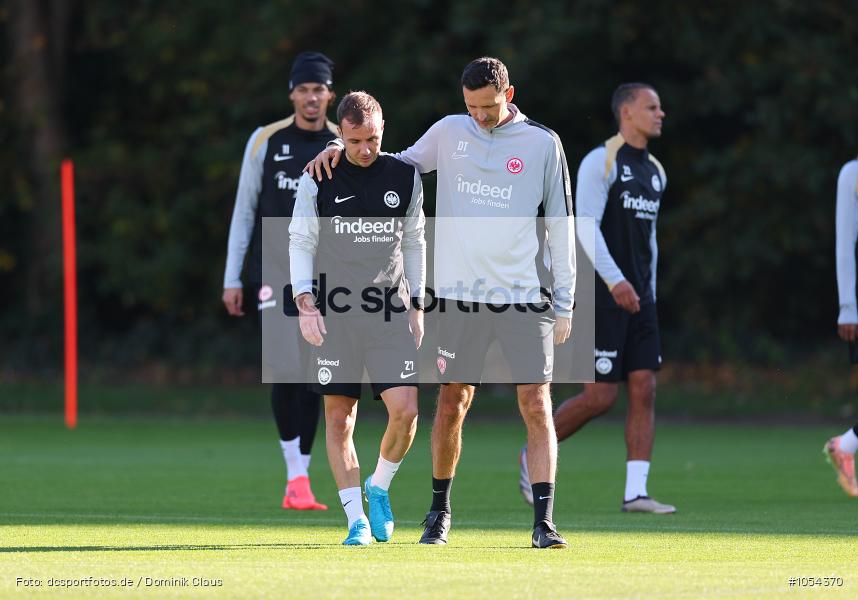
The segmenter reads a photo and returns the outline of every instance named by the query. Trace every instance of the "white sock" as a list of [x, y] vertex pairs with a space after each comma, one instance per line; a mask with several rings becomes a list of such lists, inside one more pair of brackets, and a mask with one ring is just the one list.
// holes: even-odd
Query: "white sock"
[[301, 458], [305, 469], [307, 471], [309, 471], [309, 467], [311, 459], [311, 455], [309, 454], [301, 454]]
[[855, 454], [858, 449], [858, 437], [851, 427], [848, 431], [841, 436], [839, 446], [842, 451], [852, 454]]
[[380, 454], [379, 457], [376, 469], [371, 478], [371, 485], [379, 487], [387, 492], [389, 488], [392, 480], [402, 461], [394, 463], [384, 459]]
[[295, 439], [286, 441], [281, 440], [280, 443], [286, 464], [287, 472], [287, 480], [291, 481], [296, 478], [302, 476], [307, 476], [307, 471], [301, 458], [300, 447], [300, 437], [296, 437]]
[[635, 460], [627, 461], [627, 474], [624, 501], [629, 501], [634, 499], [639, 496], [648, 496], [647, 492], [646, 483], [650, 466], [650, 461]]
[[348, 520], [348, 526], [350, 529], [354, 522], [365, 515], [363, 508], [361, 491], [360, 487], [353, 487], [339, 490], [339, 494], [343, 508]]

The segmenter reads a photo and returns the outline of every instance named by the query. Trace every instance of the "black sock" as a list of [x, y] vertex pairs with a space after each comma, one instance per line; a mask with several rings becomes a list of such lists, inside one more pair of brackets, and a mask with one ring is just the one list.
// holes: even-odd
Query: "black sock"
[[542, 521], [546, 521], [553, 522], [554, 483], [544, 482], [531, 484], [534, 503], [534, 526]]
[[432, 489], [433, 493], [430, 511], [444, 511], [451, 515], [450, 496], [450, 492], [452, 483], [452, 479], [437, 479], [432, 477]]

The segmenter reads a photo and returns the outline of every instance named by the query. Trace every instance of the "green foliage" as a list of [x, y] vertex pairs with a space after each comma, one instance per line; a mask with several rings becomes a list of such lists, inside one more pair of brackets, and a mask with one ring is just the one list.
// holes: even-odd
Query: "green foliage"
[[[67, 57], [67, 95], [62, 104], [77, 166], [80, 290], [85, 359], [133, 364], [164, 359], [186, 364], [253, 359], [242, 329], [226, 319], [219, 301], [227, 235], [242, 149], [253, 128], [291, 113], [286, 82], [292, 58], [299, 50], [320, 49], [336, 60], [335, 87], [341, 96], [350, 89], [367, 89], [381, 100], [387, 124], [385, 145], [390, 151], [407, 146], [441, 115], [463, 111], [457, 79], [465, 62], [481, 54], [496, 54], [508, 63], [521, 110], [560, 133], [572, 171], [586, 152], [615, 131], [607, 102], [619, 81], [646, 80], [658, 87], [667, 113], [664, 137], [651, 147], [667, 168], [669, 181], [659, 225], [660, 248], [659, 293], [667, 348], [675, 353], [728, 354], [766, 360], [787, 342], [813, 342], [830, 335], [836, 315], [833, 257], [834, 180], [841, 165], [858, 154], [858, 129], [854, 125], [858, 78], [853, 63], [858, 47], [858, 14], [842, 2], [692, 3], [585, 0], [574, 2], [417, 1], [407, 2], [351, 0], [334, 4], [225, 2], [192, 6], [178, 2], [116, 3], [97, 1], [77, 5]], [[15, 141], [0, 147], [4, 195], [0, 200], [0, 285], [9, 290], [27, 269], [26, 230], [18, 226], [38, 216], [29, 211], [28, 140], [16, 127], [14, 110], [5, 99], [0, 104], [0, 134]], [[2, 362], [23, 367], [59, 363], [58, 357], [33, 350], [23, 301], [5, 293], [1, 301]], [[4, 99], [12, 84], [9, 66], [3, 72]]]

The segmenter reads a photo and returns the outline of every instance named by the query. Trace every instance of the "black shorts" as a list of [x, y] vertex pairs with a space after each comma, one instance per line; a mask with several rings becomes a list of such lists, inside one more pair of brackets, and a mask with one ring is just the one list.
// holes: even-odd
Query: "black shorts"
[[655, 303], [641, 305], [639, 313], [632, 314], [620, 308], [595, 308], [595, 382], [616, 382], [628, 380], [628, 372], [639, 370], [659, 370], [661, 364], [660, 341], [657, 312]]
[[262, 333], [261, 348], [263, 383], [305, 383], [311, 346], [304, 340], [301, 333], [297, 316], [287, 316], [286, 306], [294, 306], [293, 300], [279, 293], [268, 284], [251, 287], [252, 296], [246, 295], [243, 303], [245, 313], [256, 308], [256, 314]]
[[497, 340], [509, 367], [508, 376], [503, 382], [521, 384], [550, 382], [552, 378], [554, 353], [553, 334], [555, 318], [553, 308], [547, 303], [536, 305], [492, 305], [446, 299], [443, 310], [438, 313], [438, 343], [436, 364], [440, 383], [444, 384], [453, 382], [479, 385], [485, 365], [486, 354], [492, 341]]
[[333, 316], [329, 313], [325, 320], [325, 326], [327, 330], [322, 347], [312, 347], [308, 379], [311, 391], [324, 395], [339, 395], [360, 399], [363, 373], [366, 368], [375, 398], [380, 399], [382, 391], [397, 387], [418, 387], [418, 352], [411, 332], [407, 313], [394, 313], [387, 322], [382, 315], [360, 316]]

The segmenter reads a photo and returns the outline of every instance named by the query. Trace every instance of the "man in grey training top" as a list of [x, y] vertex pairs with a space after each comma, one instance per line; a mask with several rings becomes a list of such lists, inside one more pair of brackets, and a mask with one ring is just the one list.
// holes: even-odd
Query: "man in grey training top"
[[[463, 423], [481, 376], [482, 361], [491, 342], [497, 339], [506, 357], [517, 388], [518, 405], [527, 426], [534, 511], [532, 546], [540, 548], [566, 548], [552, 521], [556, 464], [556, 437], [551, 416], [550, 383], [552, 377], [553, 345], [565, 342], [570, 335], [575, 282], [571, 184], [560, 139], [549, 129], [530, 120], [512, 102], [514, 92], [505, 65], [496, 58], [482, 57], [466, 65], [462, 77], [462, 90], [468, 115], [450, 115], [435, 123], [414, 145], [396, 156], [424, 173], [437, 171], [435, 288], [448, 310], [439, 316], [437, 369], [442, 383], [432, 430], [433, 496], [420, 543], [446, 544], [451, 521], [450, 489], [461, 450]], [[314, 166], [319, 179], [323, 165], [327, 169], [328, 153], [321, 153]]]

